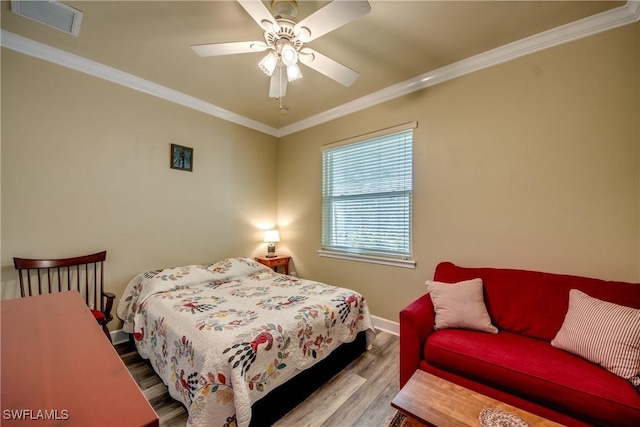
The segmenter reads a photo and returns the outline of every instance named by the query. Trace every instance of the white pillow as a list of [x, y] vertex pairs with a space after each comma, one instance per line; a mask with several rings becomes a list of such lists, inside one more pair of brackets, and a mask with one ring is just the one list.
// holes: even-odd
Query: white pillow
[[640, 387], [640, 310], [597, 299], [573, 288], [569, 293], [569, 304], [567, 313], [562, 326], [551, 343], [554, 347], [573, 353], [601, 366], [613, 373], [632, 382], [635, 388]]
[[451, 328], [467, 329], [493, 333], [498, 333], [498, 330], [492, 323], [484, 302], [482, 280], [478, 278], [451, 284], [434, 281], [426, 281], [428, 292], [431, 296], [435, 311], [435, 330]]

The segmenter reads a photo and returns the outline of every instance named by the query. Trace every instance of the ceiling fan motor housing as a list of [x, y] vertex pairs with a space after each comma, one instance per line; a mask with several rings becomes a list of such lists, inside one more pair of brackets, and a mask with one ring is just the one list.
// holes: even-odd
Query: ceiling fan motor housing
[[281, 17], [288, 17], [292, 18], [296, 17], [298, 9], [297, 2], [294, 0], [273, 0], [271, 3], [272, 10], [274, 11], [277, 19]]
[[279, 18], [277, 22], [280, 28], [277, 33], [265, 31], [264, 35], [267, 45], [276, 47], [278, 40], [284, 39], [290, 42], [296, 50], [300, 50], [303, 44], [303, 42], [297, 39], [297, 36], [294, 31], [295, 22], [283, 18]]

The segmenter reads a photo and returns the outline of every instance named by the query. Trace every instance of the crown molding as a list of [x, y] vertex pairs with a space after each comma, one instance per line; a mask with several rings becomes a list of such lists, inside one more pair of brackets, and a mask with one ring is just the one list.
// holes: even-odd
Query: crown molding
[[632, 21], [632, 22], [636, 21], [640, 21], [640, 1], [636, 0], [629, 0], [627, 3], [626, 7], [628, 7], [631, 14], [635, 17]]
[[640, 20], [640, 0], [630, 0], [625, 5], [512, 43], [451, 64], [388, 87], [337, 107], [284, 127], [278, 129], [227, 110], [205, 101], [105, 65], [18, 35], [4, 30], [0, 30], [0, 46], [24, 54], [82, 72], [207, 114], [276, 137], [283, 137], [356, 112], [428, 87], [532, 53], [632, 23]]
[[555, 28], [457, 62], [423, 74], [416, 77], [386, 88], [298, 122], [278, 129], [277, 136], [282, 137], [347, 115], [434, 85], [533, 53], [638, 21], [640, 17], [640, 1], [634, 0], [623, 6]]
[[8, 49], [69, 68], [169, 101], [204, 113], [234, 123], [271, 135], [276, 137], [277, 129], [222, 108], [202, 100], [105, 65], [24, 37], [1, 29], [0, 36], [0, 45]]

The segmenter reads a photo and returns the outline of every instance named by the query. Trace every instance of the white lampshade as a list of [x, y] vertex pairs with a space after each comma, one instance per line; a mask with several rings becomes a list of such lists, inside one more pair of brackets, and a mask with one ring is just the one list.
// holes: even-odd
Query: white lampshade
[[259, 67], [263, 72], [269, 76], [272, 75], [277, 65], [278, 57], [275, 52], [271, 51], [266, 56], [261, 59], [259, 63]]
[[295, 65], [287, 66], [287, 77], [289, 82], [302, 78], [302, 75], [299, 67], [297, 64], [293, 64]]
[[264, 234], [264, 242], [269, 243], [281, 242], [280, 241], [280, 239], [278, 230], [266, 230]]
[[281, 56], [283, 64], [288, 67], [296, 64], [298, 60], [298, 53], [294, 47], [290, 44], [285, 44], [282, 48], [281, 52]]

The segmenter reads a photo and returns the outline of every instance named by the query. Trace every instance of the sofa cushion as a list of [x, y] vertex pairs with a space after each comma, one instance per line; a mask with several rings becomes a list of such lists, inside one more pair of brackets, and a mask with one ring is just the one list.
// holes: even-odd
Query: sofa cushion
[[433, 280], [450, 283], [477, 278], [481, 278], [483, 282], [486, 306], [494, 325], [499, 329], [549, 341], [553, 339], [563, 323], [568, 306], [569, 294], [570, 289], [578, 289], [596, 298], [634, 308], [640, 308], [640, 284], [610, 281], [574, 276], [512, 269], [490, 268], [471, 268], [459, 267], [450, 262], [441, 262], [436, 269]]
[[434, 306], [435, 316], [434, 330], [452, 328], [460, 328], [493, 333], [497, 333], [498, 329], [492, 324], [484, 303], [482, 279], [473, 279], [452, 284], [433, 281], [427, 281], [426, 285]]
[[640, 396], [629, 382], [586, 360], [553, 347], [547, 342], [503, 331], [494, 335], [465, 330], [446, 329], [432, 333], [426, 341], [424, 350], [426, 362], [436, 367], [474, 380], [563, 412], [604, 425], [632, 425], [630, 421], [640, 419]]
[[580, 356], [603, 367], [613, 373], [631, 381], [637, 389], [640, 385], [640, 310], [607, 302], [592, 297], [576, 289], [570, 291], [568, 311], [561, 329], [551, 342], [552, 346], [559, 348]]

